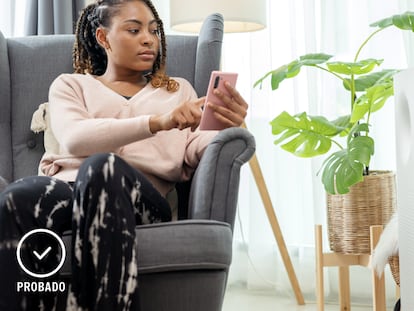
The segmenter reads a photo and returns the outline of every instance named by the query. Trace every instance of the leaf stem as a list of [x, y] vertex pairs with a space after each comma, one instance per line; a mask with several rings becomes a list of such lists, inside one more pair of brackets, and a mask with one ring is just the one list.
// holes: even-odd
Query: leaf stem
[[[363, 48], [374, 35], [387, 28], [379, 28], [370, 34], [363, 42], [358, 49], [355, 55], [354, 59], [354, 63], [358, 62], [358, 58]], [[355, 79], [355, 75], [352, 73], [350, 77], [350, 81], [351, 101], [351, 114], [356, 100]], [[369, 111], [368, 118], [369, 120], [370, 113]]]
[[[363, 48], [374, 35], [387, 28], [379, 28], [370, 34], [363, 42], [358, 49], [355, 55], [354, 59], [354, 63], [358, 62], [358, 58]], [[351, 101], [351, 112], [352, 112], [355, 102], [356, 98], [355, 83], [355, 75], [352, 73], [350, 77], [350, 81]]]
[[354, 62], [357, 62], [357, 60], [361, 51], [363, 48], [368, 42], [371, 38], [379, 32], [387, 28], [379, 28], [368, 36], [360, 46], [354, 58]]
[[338, 74], [335, 74], [337, 73], [331, 71], [324, 67], [318, 65], [314, 65], [314, 67], [315, 67], [322, 70], [327, 72], [335, 76], [341, 80], [344, 81], [346, 80]]
[[331, 139], [331, 143], [332, 142], [335, 144], [342, 150], [344, 149], [342, 145], [335, 141], [336, 140]]

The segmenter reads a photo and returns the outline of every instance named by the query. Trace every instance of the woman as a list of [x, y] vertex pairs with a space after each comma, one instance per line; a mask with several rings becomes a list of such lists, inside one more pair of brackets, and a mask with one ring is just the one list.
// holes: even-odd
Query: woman
[[[206, 146], [216, 133], [211, 131], [201, 132], [197, 130], [204, 98], [198, 98], [190, 84], [182, 78], [172, 79], [165, 75], [166, 46], [163, 25], [150, 0], [103, 0], [86, 7], [78, 20], [74, 50], [75, 74], [62, 74], [51, 84], [49, 95], [49, 104], [52, 130], [60, 146], [59, 154], [44, 154], [39, 168], [45, 176], [28, 177], [11, 184], [0, 196], [0, 265], [7, 280], [2, 289], [21, 279], [15, 258], [16, 245], [22, 234], [36, 228], [47, 228], [59, 234], [72, 226], [72, 280], [67, 303], [68, 310], [139, 310], [135, 231], [135, 225], [171, 221], [171, 208], [165, 198], [176, 182], [188, 179], [198, 163]], [[227, 85], [230, 97], [220, 93], [216, 94], [227, 104], [226, 108], [210, 104], [218, 118], [229, 127], [241, 125], [246, 114], [247, 104], [235, 89]], [[45, 310], [52, 310], [54, 303], [53, 297], [24, 295], [12, 290], [0, 292], [0, 310], [38, 310], [40, 304]]]

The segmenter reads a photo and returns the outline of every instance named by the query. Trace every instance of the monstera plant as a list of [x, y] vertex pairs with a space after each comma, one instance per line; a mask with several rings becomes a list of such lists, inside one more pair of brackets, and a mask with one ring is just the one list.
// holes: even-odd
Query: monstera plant
[[393, 75], [398, 71], [393, 69], [379, 70], [383, 60], [371, 58], [360, 60], [359, 56], [364, 46], [376, 35], [388, 27], [396, 27], [400, 29], [414, 31], [414, 12], [407, 12], [383, 19], [370, 25], [376, 28], [360, 46], [351, 62], [330, 61], [333, 56], [321, 53], [304, 55], [293, 61], [267, 73], [253, 85], [262, 87], [263, 82], [270, 78], [272, 90], [278, 89], [279, 85], [283, 80], [297, 76], [303, 66], [309, 66], [332, 75], [342, 84], [345, 91], [349, 93], [350, 109], [348, 114], [339, 116], [334, 120], [329, 120], [323, 116], [309, 115], [305, 112], [293, 115], [283, 112], [271, 121], [272, 132], [276, 137], [275, 144], [280, 146], [285, 150], [297, 156], [307, 158], [330, 153], [321, 166], [322, 182], [327, 192], [333, 194], [343, 194], [349, 192], [349, 187], [363, 180], [363, 176], [369, 174], [370, 160], [374, 153], [374, 140], [370, 135], [370, 122], [373, 113], [381, 109], [389, 97], [393, 96]]

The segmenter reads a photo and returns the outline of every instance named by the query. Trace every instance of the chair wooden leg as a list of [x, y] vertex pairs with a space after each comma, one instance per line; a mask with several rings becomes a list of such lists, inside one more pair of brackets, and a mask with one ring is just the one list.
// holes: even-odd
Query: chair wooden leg
[[322, 225], [315, 225], [315, 239], [316, 243], [315, 247], [316, 271], [316, 288], [317, 308], [318, 311], [324, 311], [324, 289], [323, 256], [322, 232]]

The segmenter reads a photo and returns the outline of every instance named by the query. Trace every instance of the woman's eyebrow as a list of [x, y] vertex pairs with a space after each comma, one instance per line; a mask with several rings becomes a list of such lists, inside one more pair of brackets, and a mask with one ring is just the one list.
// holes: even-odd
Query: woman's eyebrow
[[[145, 24], [144, 23], [136, 19], [127, 19], [129, 20], [125, 20], [124, 23], [133, 23], [137, 24], [141, 26]], [[157, 20], [153, 19], [155, 20], [151, 20], [148, 24], [148, 25], [157, 24], [158, 24]]]

